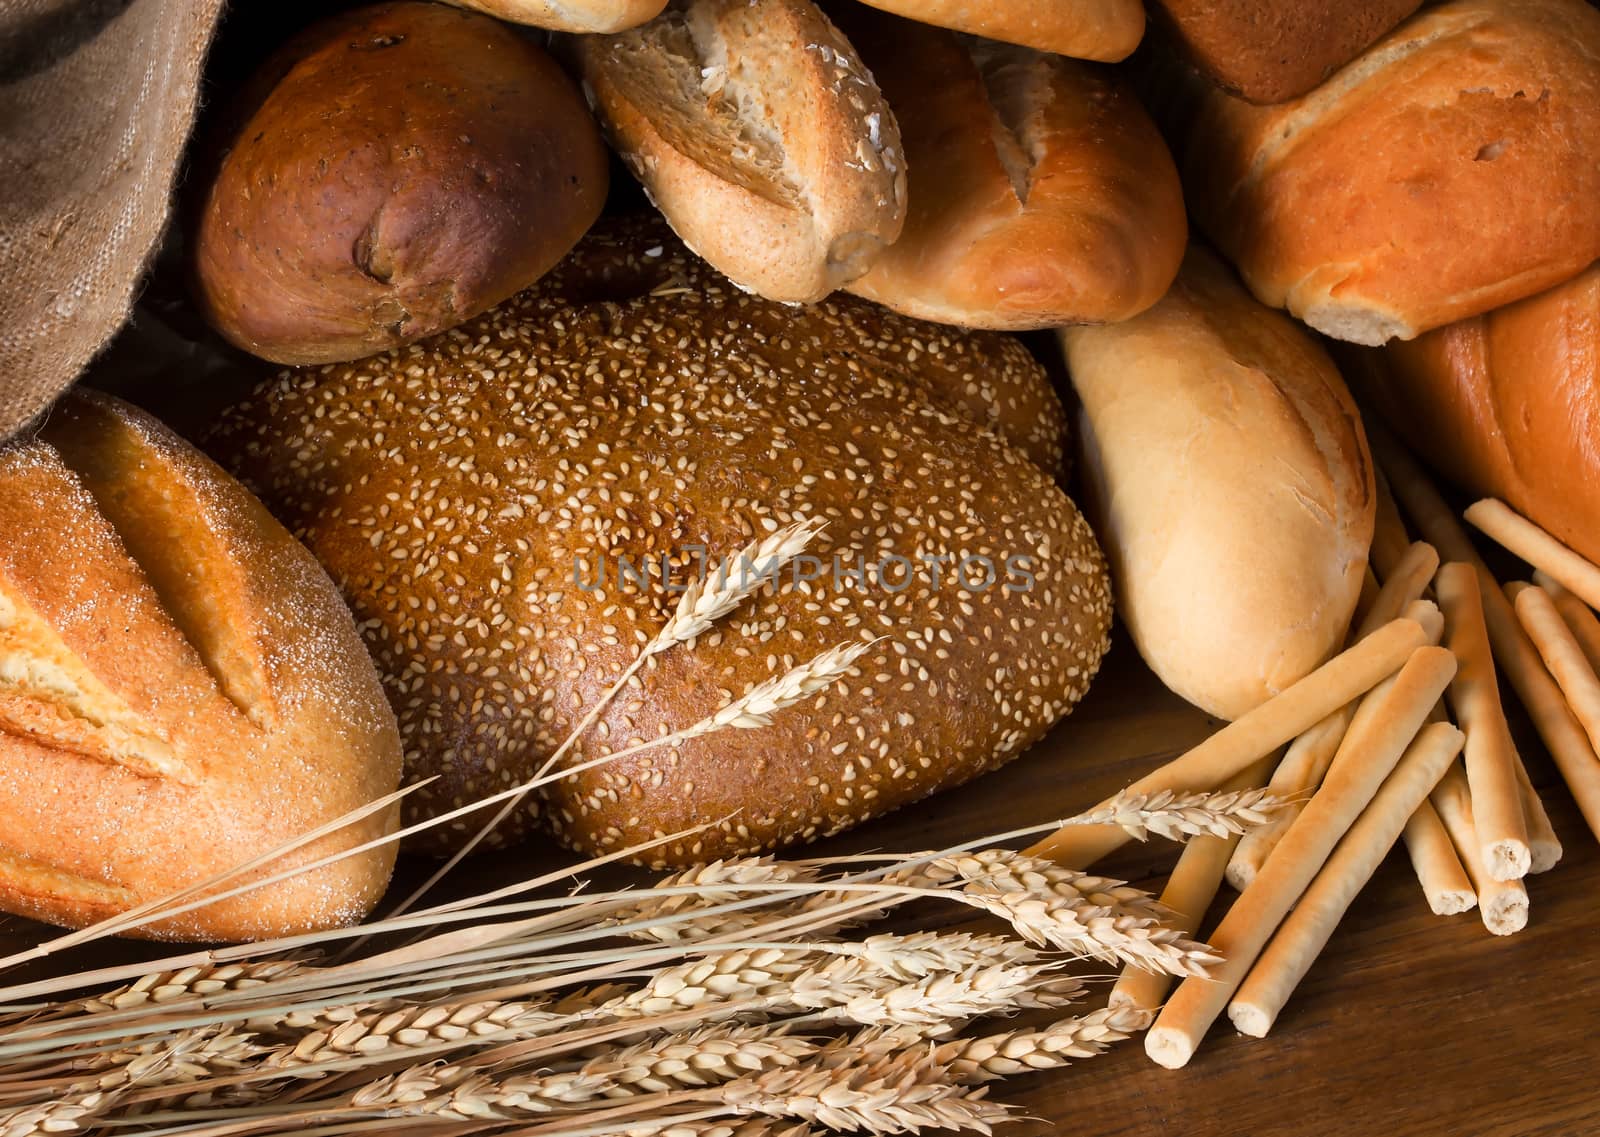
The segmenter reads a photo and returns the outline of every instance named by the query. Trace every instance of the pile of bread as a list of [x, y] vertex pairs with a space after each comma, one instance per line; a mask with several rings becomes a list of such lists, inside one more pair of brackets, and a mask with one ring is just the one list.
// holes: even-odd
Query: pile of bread
[[[146, 414], [100, 394], [74, 395], [0, 460], [0, 909], [80, 926], [236, 868], [287, 879], [152, 927], [157, 936], [240, 939], [354, 920], [382, 893], [396, 827], [451, 815], [410, 839], [413, 848], [448, 853], [480, 832], [478, 801], [538, 772], [671, 615], [693, 570], [799, 521], [824, 522], [812, 576], [774, 581], [738, 618], [642, 665], [565, 755], [586, 765], [492, 830], [491, 845], [543, 828], [574, 848], [680, 864], [822, 836], [994, 768], [1034, 743], [1082, 698], [1108, 644], [1113, 602], [1143, 657], [1172, 689], [1219, 717], [1236, 718], [1314, 670], [1345, 643], [1366, 574], [1379, 494], [1367, 438], [1345, 375], [1456, 482], [1505, 499], [1581, 552], [1600, 555], [1600, 269], [1600, 11], [1574, 0], [1368, 0], [1335, 6], [1150, 0], [1114, 0], [822, 0], [461, 0], [461, 7], [400, 0], [334, 15], [288, 39], [194, 140], [183, 231], [197, 309], [234, 348], [281, 365], [196, 437], [220, 466]], [[871, 640], [849, 676], [758, 730], [728, 730], [605, 763], [592, 761], [695, 722], [825, 647]], [[1042, 358], [1071, 377], [1085, 518], [1067, 496], [1069, 419]], [[620, 210], [607, 141], [655, 209]], [[318, 835], [267, 864], [250, 863], [300, 832]], [[987, 566], [978, 584], [947, 566]]]

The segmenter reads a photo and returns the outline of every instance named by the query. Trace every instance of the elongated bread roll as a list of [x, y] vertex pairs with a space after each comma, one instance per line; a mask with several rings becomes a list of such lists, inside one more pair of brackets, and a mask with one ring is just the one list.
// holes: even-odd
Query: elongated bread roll
[[642, 24], [660, 13], [667, 0], [446, 0], [460, 7], [478, 10], [506, 21], [570, 33], [613, 33]]
[[1151, 95], [1169, 114], [1187, 200], [1197, 224], [1237, 265], [1255, 296], [1337, 339], [1376, 346], [1476, 315], [1561, 283], [1600, 256], [1600, 162], [1600, 12], [1582, 0], [1449, 0], [1424, 9], [1306, 95], [1274, 106], [1258, 107], [1222, 92], [1179, 65], [1152, 73]]
[[1168, 296], [1147, 312], [1122, 324], [1061, 330], [1072, 381], [1080, 397], [1087, 505], [1111, 559], [1119, 609], [1144, 659], [1171, 689], [1213, 714], [1233, 719], [1305, 675], [1338, 649], [1359, 595], [1374, 525], [1375, 491], [1371, 459], [1353, 400], [1328, 356], [1300, 327], [1253, 301], [1215, 256], [1194, 247]]
[[1104, 62], [1117, 62], [1127, 57], [1141, 41], [1145, 25], [1145, 12], [1139, 0], [916, 0], [866, 0], [873, 6], [912, 19], [999, 41], [1023, 45], [1043, 51]]
[[811, 302], [859, 277], [902, 230], [906, 201], [905, 163], [896, 121], [872, 77], [844, 37], [809, 0], [676, 0], [659, 18], [615, 37], [579, 37], [574, 45], [592, 104], [626, 163], [685, 243], [736, 283], [766, 298], [790, 302]]
[[971, 39], [853, 5], [833, 9], [898, 115], [908, 166], [908, 212], [904, 231], [848, 289], [908, 315], [966, 326], [1016, 330], [1124, 320], [1154, 304], [1170, 285], [1183, 256], [1187, 232], [1181, 189], [1166, 144], [1129, 88], [1105, 69], [1021, 47]]
[[[148, 416], [106, 396], [78, 395], [58, 406], [38, 440], [0, 450], [0, 826], [0, 909], [71, 926], [87, 925], [205, 882], [395, 791], [400, 774], [400, 744], [395, 722], [353, 621], [323, 569], [239, 484]], [[395, 853], [388, 845], [149, 926], [138, 934], [167, 939], [236, 940], [297, 933], [350, 923], [366, 913], [382, 894]], [[227, 883], [230, 887], [356, 846], [392, 830], [398, 810], [393, 805]]]

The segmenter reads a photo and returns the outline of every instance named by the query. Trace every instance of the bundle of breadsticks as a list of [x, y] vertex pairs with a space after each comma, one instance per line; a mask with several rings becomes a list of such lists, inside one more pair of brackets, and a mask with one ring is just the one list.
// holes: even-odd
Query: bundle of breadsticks
[[[1596, 835], [1600, 836], [1600, 638], [1600, 569], [1496, 501], [1481, 501], [1466, 511], [1467, 520], [1533, 567], [1533, 580], [1500, 586], [1454, 513], [1403, 450], [1379, 436], [1372, 445], [1385, 470], [1370, 570], [1346, 649], [1291, 687], [1232, 722], [1192, 750], [1134, 784], [1139, 792], [1267, 787], [1290, 805], [1250, 834], [1199, 837], [1187, 844], [1161, 896], [1189, 932], [1195, 931], [1225, 878], [1240, 894], [1208, 938], [1226, 961], [1205, 980], [1185, 980], [1169, 995], [1170, 977], [1125, 972], [1111, 1001], [1160, 1013], [1146, 1036], [1146, 1053], [1162, 1066], [1184, 1066], [1224, 1008], [1238, 1031], [1264, 1036], [1354, 899], [1392, 848], [1403, 840], [1430, 909], [1444, 916], [1477, 908], [1488, 931], [1505, 936], [1525, 927], [1530, 909], [1524, 877], [1553, 868], [1563, 851], [1512, 739], [1497, 678], [1507, 676]], [[1116, 849], [1127, 834], [1104, 828], [1064, 830], [1029, 850], [1081, 869]], [[1411, 539], [1401, 509], [1423, 539]]]

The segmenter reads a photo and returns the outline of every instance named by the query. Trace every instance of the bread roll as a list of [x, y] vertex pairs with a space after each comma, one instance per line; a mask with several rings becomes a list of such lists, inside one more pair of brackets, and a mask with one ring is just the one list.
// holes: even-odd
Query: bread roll
[[546, 53], [520, 33], [489, 18], [428, 3], [398, 2], [355, 10], [321, 22], [285, 46], [251, 82], [201, 203], [193, 243], [197, 303], [210, 322], [234, 345], [278, 363], [319, 363], [368, 355], [453, 327], [528, 285], [566, 253], [598, 215], [607, 194], [608, 166], [602, 140], [575, 86]]
[[1126, 58], [1138, 46], [1145, 27], [1145, 12], [1139, 0], [958, 0], [866, 0], [875, 7], [911, 19], [987, 38], [1083, 59], [1113, 62]]
[[[396, 723], [348, 611], [317, 562], [233, 480], [146, 415], [103, 395], [74, 395], [57, 406], [39, 438], [0, 450], [0, 740], [0, 910], [80, 927], [211, 878], [395, 790], [401, 766]], [[168, 939], [238, 940], [298, 933], [351, 923], [369, 911], [384, 890], [395, 852], [387, 845], [271, 886], [150, 925], [138, 934]], [[398, 812], [392, 807], [308, 845], [253, 875], [258, 878], [391, 832]]]
[[569, 33], [613, 33], [645, 23], [660, 13], [667, 0], [447, 0], [461, 7], [478, 10], [503, 20]]
[[1570, 281], [1537, 296], [1381, 349], [1354, 349], [1361, 359], [1350, 371], [1365, 396], [1412, 447], [1473, 496], [1496, 496], [1590, 559], [1600, 561], [1600, 263]]
[[1424, 10], [1307, 96], [1272, 107], [1257, 107], [1223, 93], [1179, 67], [1153, 84], [1152, 97], [1170, 110], [1179, 164], [1194, 220], [1238, 267], [1254, 295], [1335, 338], [1370, 345], [1407, 338], [1539, 292], [1569, 278], [1600, 256], [1600, 71], [1600, 12], [1580, 0], [1452, 0]]
[[[610, 851], [694, 824], [714, 823], [704, 834], [651, 850], [652, 861], [679, 864], [825, 835], [992, 769], [1022, 751], [1081, 697], [1105, 648], [1111, 609], [1103, 559], [1073, 503], [1024, 455], [961, 415], [941, 392], [975, 360], [968, 337], [887, 315], [858, 302], [795, 311], [739, 293], [649, 222], [598, 231], [539, 286], [458, 331], [378, 360], [279, 377], [231, 413], [211, 442], [315, 550], [354, 604], [399, 716], [412, 772], [442, 779], [406, 800], [425, 812], [473, 800], [535, 770], [673, 611], [700, 555], [716, 560], [797, 517], [826, 520], [804, 583], [787, 575], [695, 643], [658, 655], [577, 746], [573, 760], [597, 757], [698, 721], [761, 681], [838, 643], [884, 636], [825, 697], [780, 712], [766, 729], [723, 731], [582, 773], [550, 788], [545, 819], [574, 848]], [[1037, 365], [985, 381], [1048, 390]], [[534, 819], [529, 812], [499, 834], [509, 839]], [[654, 564], [646, 581], [619, 565]], [[937, 579], [925, 558], [948, 557]]]
[[1066, 328], [1059, 333], [1081, 405], [1081, 439], [1088, 506], [1110, 557], [1120, 612], [1146, 662], [1171, 689], [1215, 716], [1234, 719], [1311, 671], [1341, 646], [1359, 594], [1375, 520], [1374, 471], [1355, 404], [1327, 354], [1296, 324], [1252, 301], [1225, 266], [1203, 249], [1193, 248], [1168, 296], [1149, 311], [1117, 326]]
[[905, 165], [896, 120], [851, 45], [809, 0], [675, 0], [664, 14], [643, 27], [613, 37], [584, 37], [574, 42], [589, 96], [625, 162], [686, 244], [741, 286], [771, 300], [813, 302], [858, 277], [901, 232], [905, 210]]
[[1188, 59], [1218, 85], [1254, 103], [1276, 103], [1304, 95], [1419, 8], [1420, 0], [1341, 0], [1337, 3], [1305, 3], [1294, 0], [1155, 0], [1154, 13], [1166, 37], [1178, 43]]
[[1186, 218], [1177, 173], [1160, 135], [1132, 93], [1103, 69], [1024, 48], [967, 38], [854, 6], [835, 9], [899, 118], [908, 166], [908, 212], [902, 235], [848, 289], [912, 316], [967, 326], [1017, 330], [1126, 319], [1159, 300], [1177, 271], [1186, 241]]

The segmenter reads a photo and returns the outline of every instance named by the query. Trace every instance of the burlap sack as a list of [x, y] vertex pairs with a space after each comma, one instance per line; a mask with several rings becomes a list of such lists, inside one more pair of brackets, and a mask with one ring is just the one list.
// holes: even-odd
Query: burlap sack
[[124, 322], [147, 258], [166, 221], [178, 160], [194, 119], [200, 71], [223, 0], [0, 0], [0, 440], [35, 418], [70, 383]]

